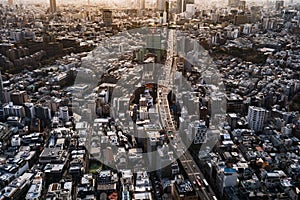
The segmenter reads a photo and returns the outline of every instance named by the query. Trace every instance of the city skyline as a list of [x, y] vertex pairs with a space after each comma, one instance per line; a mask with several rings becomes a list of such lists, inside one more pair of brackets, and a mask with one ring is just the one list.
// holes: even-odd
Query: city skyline
[[[103, 4], [120, 5], [124, 5], [128, 3], [128, 1], [124, 0], [90, 0], [90, 3], [93, 4]], [[31, 3], [49, 4], [49, 0], [14, 0], [14, 3], [17, 4], [33, 4]], [[88, 4], [88, 0], [79, 1], [77, 0], [57, 0], [57, 5], [64, 4], [73, 4], [77, 5], [84, 4]], [[195, 0], [195, 4], [201, 4], [203, 3], [208, 4], [212, 4], [209, 2], [218, 2], [223, 4], [223, 3], [227, 4], [228, 2], [228, 0], [217, 0], [213, 1], [203, 0]], [[264, 2], [274, 2], [277, 0], [246, 0], [247, 4], [249, 2], [257, 2], [255, 3]], [[156, 3], [157, 0], [144, 0], [148, 3]], [[300, 0], [293, 0], [294, 3], [300, 3]], [[284, 0], [285, 3], [287, 3], [291, 2], [291, 0]], [[11, 1], [9, 0], [5, 0], [6, 2]], [[133, 3], [136, 0], [132, 0]], [[170, 0], [173, 1], [177, 1], [175, 0]]]

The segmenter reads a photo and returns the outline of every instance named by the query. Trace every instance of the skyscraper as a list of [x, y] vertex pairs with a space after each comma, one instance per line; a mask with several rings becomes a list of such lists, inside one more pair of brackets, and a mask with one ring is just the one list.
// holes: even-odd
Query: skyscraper
[[4, 115], [4, 110], [3, 106], [4, 100], [3, 88], [3, 84], [1, 72], [0, 70], [0, 119], [3, 119]]
[[195, 0], [186, 0], [185, 3], [188, 4], [194, 4], [195, 2]]
[[265, 120], [266, 110], [260, 107], [258, 107], [250, 106], [248, 109], [248, 116], [247, 116], [249, 127], [250, 128], [255, 131], [261, 131], [263, 130], [264, 122]]
[[239, 4], [239, 9], [243, 11], [247, 10], [246, 9], [246, 1], [240, 1]]
[[145, 8], [145, 0], [136, 0], [136, 8], [140, 10], [144, 10]]
[[145, 8], [145, 4], [146, 6], [145, 1], [146, 0], [140, 0], [140, 9], [144, 10]]
[[228, 6], [233, 7], [238, 7], [240, 2], [240, 0], [228, 0]]
[[54, 13], [55, 11], [56, 13], [56, 0], [50, 0], [50, 12]]
[[185, 0], [177, 0], [177, 13], [181, 13], [185, 11], [184, 4], [185, 6]]
[[280, 10], [284, 7], [284, 1], [282, 0], [277, 0], [275, 4], [275, 8], [278, 12]]
[[3, 83], [1, 71], [0, 72], [0, 106], [1, 108], [4, 102], [3, 87]]
[[13, 6], [13, 0], [8, 0], [8, 4], [9, 6]]
[[207, 128], [204, 121], [195, 121], [194, 123], [190, 123], [188, 127], [188, 130], [191, 135], [192, 138], [190, 139], [193, 139], [193, 143], [196, 144], [206, 143], [207, 139]]
[[112, 11], [110, 10], [103, 10], [103, 21], [106, 27], [107, 26], [108, 27], [112, 25]]
[[175, 1], [177, 2], [177, 13], [181, 13], [186, 11], [186, 5], [189, 4], [193, 4], [196, 2], [193, 0], [179, 0]]
[[157, 0], [157, 9], [160, 13], [164, 13], [163, 12], [165, 8], [166, 0]]

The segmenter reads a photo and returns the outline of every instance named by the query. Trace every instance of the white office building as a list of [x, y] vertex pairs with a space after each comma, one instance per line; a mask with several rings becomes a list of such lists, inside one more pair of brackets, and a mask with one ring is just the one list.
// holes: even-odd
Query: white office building
[[62, 107], [59, 108], [60, 115], [60, 119], [63, 119], [61, 120], [66, 122], [69, 121], [69, 114], [68, 107], [66, 106]]
[[250, 128], [255, 131], [262, 131], [264, 126], [264, 123], [266, 115], [266, 110], [260, 107], [258, 107], [250, 106], [248, 109], [248, 116], [247, 116], [249, 128]]
[[4, 107], [4, 115], [7, 116], [16, 116], [21, 118], [25, 117], [25, 112], [24, 107], [17, 105], [13, 105], [13, 102], [8, 102], [10, 103], [5, 106]]
[[207, 128], [204, 121], [195, 121], [194, 123], [190, 123], [188, 127], [189, 136], [190, 134], [193, 138], [194, 145], [195, 144], [197, 144], [206, 143], [207, 139]]

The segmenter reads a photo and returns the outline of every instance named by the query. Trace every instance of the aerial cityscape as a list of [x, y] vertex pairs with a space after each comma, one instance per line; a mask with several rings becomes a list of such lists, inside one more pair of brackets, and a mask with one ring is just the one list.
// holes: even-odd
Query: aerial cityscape
[[0, 200], [205, 200], [300, 200], [300, 0], [82, 0], [0, 0]]

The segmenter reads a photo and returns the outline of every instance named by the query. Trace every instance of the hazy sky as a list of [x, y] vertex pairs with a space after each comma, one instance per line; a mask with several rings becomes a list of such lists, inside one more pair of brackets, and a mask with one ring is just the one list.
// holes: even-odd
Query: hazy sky
[[[137, 0], [90, 0], [91, 4], [107, 3], [117, 5], [123, 5], [121, 4], [128, 6], [129, 2], [135, 1]], [[55, 0], [57, 1], [57, 5], [62, 4], [87, 4], [88, 0]], [[35, 3], [49, 4], [49, 1], [51, 0], [14, 0], [14, 2], [19, 4], [22, 3], [22, 4]], [[195, 0], [195, 3], [207, 3], [211, 2], [211, 0]], [[266, 0], [247, 0], [245, 1], [252, 2], [256, 2], [254, 1], [261, 3], [268, 1]], [[227, 0], [215, 0], [214, 2], [218, 1], [221, 3], [226, 3], [229, 1]], [[145, 0], [147, 5], [147, 3], [153, 3], [157, 1], [155, 0]], [[300, 0], [294, 0], [294, 3], [299, 3], [300, 1]], [[9, 0], [0, 0], [2, 3], [2, 1], [6, 1], [7, 2]], [[285, 2], [290, 2], [290, 0], [285, 0]], [[270, 2], [273, 1], [277, 1], [275, 0], [269, 0]], [[173, 0], [175, 1], [177, 0]]]
[[[30, 3], [36, 3], [49, 4], [49, 1], [51, 0], [14, 0], [15, 3], [21, 3], [25, 4]], [[86, 2], [87, 4], [88, 0], [56, 0], [58, 4], [63, 3], [81, 4]], [[91, 2], [96, 3], [108, 2], [109, 3], [120, 3], [127, 2], [128, 4], [128, 0], [90, 0]], [[157, 0], [147, 0], [146, 1], [154, 2]], [[5, 1], [7, 1], [8, 0], [3, 0]], [[2, 0], [0, 0], [1, 2]]]
[[[128, 5], [128, 2], [132, 1], [130, 0], [90, 0], [91, 3], [108, 3], [119, 4], [123, 4], [123, 3]], [[49, 1], [51, 0], [14, 0], [16, 4], [17, 3], [21, 3], [23, 4], [32, 3], [36, 3], [49, 4]], [[87, 0], [56, 0], [57, 2], [57, 4], [62, 4], [60, 3], [66, 4], [70, 3], [75, 4], [81, 4], [86, 3], [89, 1]], [[145, 0], [147, 4], [148, 3], [154, 3], [157, 1], [155, 0]], [[205, 2], [209, 2], [212, 0], [195, 0], [195, 2], [201, 2], [201, 1]], [[222, 2], [226, 2], [229, 0], [218, 0]], [[4, 1], [9, 1], [7, 0], [3, 0]], [[175, 0], [170, 0], [173, 1], [177, 1]], [[3, 1], [1, 0], [0, 1]]]

